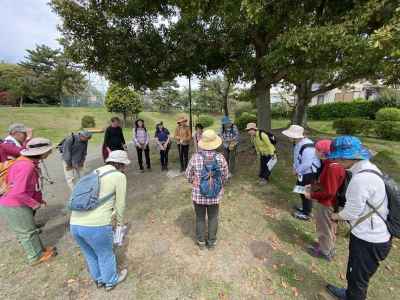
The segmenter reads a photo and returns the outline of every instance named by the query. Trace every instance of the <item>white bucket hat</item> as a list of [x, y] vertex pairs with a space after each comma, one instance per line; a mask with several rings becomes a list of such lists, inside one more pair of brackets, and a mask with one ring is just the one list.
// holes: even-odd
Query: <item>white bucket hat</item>
[[126, 151], [121, 150], [117, 150], [111, 152], [106, 160], [106, 163], [111, 162], [120, 163], [125, 165], [129, 165], [131, 162], [128, 157], [128, 155]]
[[304, 138], [304, 128], [300, 126], [296, 125], [292, 125], [286, 130], [282, 131], [282, 134], [290, 138], [296, 139], [300, 139]]
[[38, 137], [30, 140], [27, 144], [25, 149], [21, 151], [21, 155], [26, 156], [36, 156], [45, 154], [52, 150], [52, 145], [51, 141], [45, 138]]

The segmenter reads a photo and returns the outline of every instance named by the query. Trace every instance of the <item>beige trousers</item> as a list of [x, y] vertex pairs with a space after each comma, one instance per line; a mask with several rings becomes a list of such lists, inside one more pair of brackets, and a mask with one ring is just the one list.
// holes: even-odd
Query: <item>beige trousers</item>
[[332, 255], [335, 248], [336, 235], [337, 223], [331, 221], [330, 216], [333, 212], [333, 207], [327, 207], [319, 203], [316, 203], [315, 217], [317, 234], [318, 236], [319, 247], [322, 253], [326, 255]]
[[67, 184], [71, 190], [72, 191], [74, 187], [74, 186], [81, 177], [81, 176], [83, 173], [83, 167], [79, 168], [74, 168], [70, 170], [67, 170], [67, 164], [64, 162], [63, 161], [64, 172], [67, 183]]

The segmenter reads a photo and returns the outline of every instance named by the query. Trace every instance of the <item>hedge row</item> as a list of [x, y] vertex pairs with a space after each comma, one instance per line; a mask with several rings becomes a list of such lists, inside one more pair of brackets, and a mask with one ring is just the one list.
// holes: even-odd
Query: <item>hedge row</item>
[[235, 123], [239, 130], [241, 131], [245, 129], [248, 123], [252, 123], [250, 122], [256, 123], [257, 121], [257, 116], [254, 114], [252, 114], [245, 112], [244, 113], [243, 112], [239, 118], [238, 116], [235, 120]]
[[308, 117], [313, 120], [329, 120], [343, 118], [361, 118], [374, 119], [376, 112], [381, 108], [379, 104], [373, 101], [358, 100], [353, 102], [340, 102], [328, 103], [309, 107], [308, 112]]

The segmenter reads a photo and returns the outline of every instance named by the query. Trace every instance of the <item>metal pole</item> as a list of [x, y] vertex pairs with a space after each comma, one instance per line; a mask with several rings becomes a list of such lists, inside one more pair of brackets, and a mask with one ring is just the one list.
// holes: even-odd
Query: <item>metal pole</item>
[[191, 76], [188, 76], [189, 84], [189, 90], [188, 88], [189, 96], [189, 123], [191, 135], [192, 135], [193, 124], [192, 115], [192, 103], [191, 86]]

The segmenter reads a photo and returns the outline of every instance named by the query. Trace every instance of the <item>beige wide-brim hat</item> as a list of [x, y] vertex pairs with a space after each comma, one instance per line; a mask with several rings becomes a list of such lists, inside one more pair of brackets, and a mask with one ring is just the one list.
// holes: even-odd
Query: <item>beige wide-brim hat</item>
[[183, 122], [187, 122], [188, 121], [187, 117], [183, 116], [179, 118], [178, 117], [177, 124], [179, 124]]
[[304, 128], [298, 125], [292, 125], [286, 130], [282, 131], [282, 134], [290, 138], [297, 139], [301, 139], [305, 137], [304, 134]]
[[21, 151], [21, 155], [29, 157], [30, 156], [37, 156], [45, 154], [51, 151], [53, 147], [51, 141], [45, 138], [38, 137], [30, 140], [27, 144], [25, 149]]
[[122, 164], [127, 165], [129, 165], [131, 162], [128, 157], [128, 155], [126, 151], [121, 150], [111, 151], [106, 161], [106, 163], [113, 162]]
[[222, 143], [222, 139], [216, 134], [214, 130], [208, 129], [203, 132], [201, 139], [198, 143], [199, 148], [203, 149], [204, 150], [214, 150], [220, 147]]
[[245, 130], [247, 131], [252, 130], [258, 130], [256, 123], [248, 123]]

